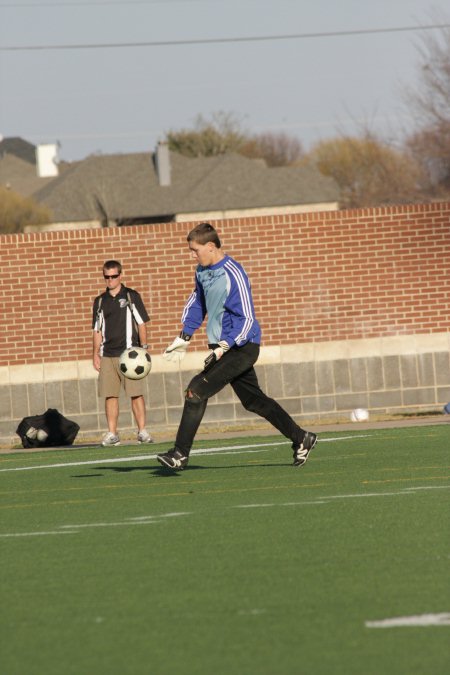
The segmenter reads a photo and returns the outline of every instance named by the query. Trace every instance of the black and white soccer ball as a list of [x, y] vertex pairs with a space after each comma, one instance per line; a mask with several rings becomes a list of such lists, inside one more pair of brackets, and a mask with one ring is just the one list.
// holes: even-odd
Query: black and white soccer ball
[[147, 350], [139, 347], [132, 347], [125, 350], [121, 355], [119, 359], [119, 367], [124, 376], [130, 379], [142, 379], [150, 372], [152, 364], [151, 361], [151, 357]]

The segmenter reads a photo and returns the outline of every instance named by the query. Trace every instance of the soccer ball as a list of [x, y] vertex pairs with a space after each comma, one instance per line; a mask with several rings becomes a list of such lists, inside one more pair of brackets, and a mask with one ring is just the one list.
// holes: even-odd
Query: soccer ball
[[41, 442], [45, 442], [47, 440], [48, 436], [48, 434], [44, 429], [40, 428], [41, 429], [37, 429], [37, 433], [36, 434], [37, 440]]
[[145, 349], [138, 347], [133, 347], [125, 350], [121, 355], [119, 359], [119, 367], [124, 376], [130, 379], [141, 379], [149, 373], [151, 369], [151, 358], [149, 353]]
[[37, 440], [42, 443], [46, 441], [48, 437], [48, 434], [44, 429], [40, 428], [36, 428], [31, 426], [25, 434], [28, 439], [33, 440]]
[[357, 408], [358, 409], [354, 409], [351, 413], [350, 418], [352, 422], [363, 422], [368, 421], [369, 417], [369, 413], [367, 409]]
[[27, 438], [31, 440], [35, 440], [37, 436], [37, 429], [34, 427], [30, 426], [25, 435], [26, 435]]

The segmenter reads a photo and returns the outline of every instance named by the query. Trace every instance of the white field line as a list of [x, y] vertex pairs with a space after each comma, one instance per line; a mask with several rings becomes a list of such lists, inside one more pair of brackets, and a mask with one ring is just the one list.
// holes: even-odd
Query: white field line
[[368, 628], [381, 628], [404, 627], [417, 627], [440, 626], [450, 626], [450, 613], [439, 613], [433, 614], [425, 614], [409, 616], [389, 618], [376, 621], [366, 621], [364, 625]]
[[395, 496], [411, 495], [420, 490], [450, 489], [450, 485], [442, 486], [423, 486], [419, 488], [404, 488], [398, 491], [394, 491], [374, 493], [364, 493], [337, 495], [329, 495], [319, 496], [315, 499], [302, 501], [280, 503], [276, 502], [272, 503], [251, 503], [231, 506], [230, 508], [237, 508], [242, 509], [249, 508], [260, 508], [279, 507], [300, 506], [307, 505], [326, 504], [335, 500], [342, 500], [360, 498]]
[[11, 538], [37, 536], [71, 534], [75, 534], [86, 528], [97, 528], [118, 527], [154, 524], [162, 522], [164, 519], [178, 517], [192, 514], [189, 512], [174, 512], [172, 513], [134, 517], [125, 518], [121, 521], [87, 523], [62, 525], [51, 531], [42, 531], [15, 533], [0, 533], [0, 538]]
[[62, 531], [59, 530], [55, 531], [39, 531], [33, 532], [11, 533], [6, 533], [0, 534], [0, 538], [17, 538], [24, 537], [43, 536], [56, 535], [69, 534], [73, 534], [77, 532], [73, 531]]
[[[84, 529], [95, 528], [120, 527], [134, 525], [143, 525], [160, 523], [165, 519], [183, 516], [194, 515], [194, 512], [171, 512], [164, 514], [150, 515], [131, 517], [127, 517], [121, 521], [101, 522], [59, 525], [55, 531], [41, 531], [18, 533], [0, 533], [0, 538], [7, 538], [66, 534], [72, 534], [77, 533]], [[379, 497], [413, 495], [418, 490], [409, 488], [404, 488], [396, 492], [368, 493], [364, 493], [341, 495], [333, 495], [319, 496], [315, 499], [291, 502], [279, 503], [254, 503], [229, 506], [230, 509], [250, 509], [261, 508], [294, 507], [312, 505], [326, 505], [336, 500], [372, 497]], [[450, 485], [444, 486], [423, 486], [420, 490], [450, 489]]]
[[146, 515], [148, 516], [131, 517], [127, 518], [127, 520], [132, 521], [136, 521], [147, 520], [148, 518], [152, 518], [156, 517], [161, 518], [175, 518], [181, 516], [187, 515], [191, 515], [191, 512], [171, 512], [164, 514], [159, 514], [158, 516]]
[[426, 486], [408, 487], [404, 489], [412, 492], [417, 491], [425, 490], [442, 489], [448, 489], [450, 486], [449, 486], [443, 485], [445, 486]]
[[235, 505], [229, 508], [242, 509], [265, 508], [283, 507], [298, 506], [324, 504], [328, 503], [320, 498], [317, 499], [313, 500], [296, 502], [278, 503], [280, 504], [272, 503], [265, 503], [247, 504]]
[[76, 529], [98, 527], [105, 527], [131, 525], [147, 524], [151, 522], [159, 522], [163, 519], [168, 518], [178, 517], [192, 514], [189, 512], [179, 512], [177, 513], [171, 513], [127, 518], [117, 522], [102, 522], [82, 524], [72, 524], [59, 526], [63, 529]]
[[[117, 463], [133, 461], [143, 461], [156, 458], [156, 453], [151, 454], [114, 458], [104, 457], [94, 460], [90, 460], [74, 462], [64, 462], [52, 464], [24, 466], [5, 468], [0, 469], [0, 472], [6, 472], [32, 470], [49, 469], [90, 465], [95, 465], [101, 463]], [[208, 455], [216, 453], [231, 454], [244, 454], [240, 451], [248, 452], [263, 451], [272, 447], [290, 444], [287, 440], [280, 442], [242, 445], [238, 446], [227, 446], [212, 448], [197, 449], [192, 451], [191, 455]], [[347, 440], [352, 440], [358, 438], [366, 438], [371, 436], [369, 433], [362, 435], [354, 435], [350, 436], [321, 439], [319, 443]]]

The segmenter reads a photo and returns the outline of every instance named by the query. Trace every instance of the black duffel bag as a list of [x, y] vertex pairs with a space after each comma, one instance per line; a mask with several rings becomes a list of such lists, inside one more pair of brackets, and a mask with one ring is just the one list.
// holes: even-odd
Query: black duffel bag
[[21, 439], [24, 448], [60, 446], [67, 445], [72, 445], [80, 428], [77, 423], [66, 418], [56, 409], [49, 408], [45, 413], [39, 415], [29, 416], [22, 419], [17, 428], [16, 432]]

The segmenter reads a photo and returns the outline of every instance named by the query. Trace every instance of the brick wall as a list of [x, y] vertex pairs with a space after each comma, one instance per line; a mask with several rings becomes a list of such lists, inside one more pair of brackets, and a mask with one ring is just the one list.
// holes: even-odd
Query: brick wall
[[[242, 262], [250, 274], [258, 317], [263, 328], [263, 345], [256, 369], [263, 389], [277, 400], [303, 427], [319, 422], [347, 420], [353, 407], [367, 407], [372, 417], [441, 409], [450, 399], [450, 305], [448, 290], [450, 279], [450, 203], [436, 204], [218, 221], [225, 250]], [[149, 335], [154, 368], [145, 383], [149, 427], [157, 439], [176, 430], [183, 408], [183, 391], [190, 378], [201, 369], [207, 351], [204, 333], [196, 334], [185, 360], [179, 366], [165, 362], [160, 353], [179, 330], [182, 307], [193, 287], [194, 261], [190, 258], [185, 238], [194, 223], [174, 223], [134, 227], [0, 236], [2, 299], [0, 355], [0, 444], [17, 444], [16, 428], [21, 418], [55, 408], [80, 424], [79, 440], [99, 439], [105, 428], [104, 402], [97, 395], [97, 375], [91, 360], [91, 311], [93, 298], [104, 289], [102, 264], [113, 257], [124, 263], [124, 282], [140, 291], [152, 318]], [[245, 411], [228, 386], [209, 402], [202, 426], [216, 433], [222, 429], [267, 426], [264, 420]], [[121, 393], [119, 426], [122, 439], [135, 439], [136, 430], [129, 402]]]
[[[243, 263], [251, 278], [258, 317], [262, 325], [264, 346], [368, 338], [407, 334], [446, 332], [450, 327], [450, 202], [433, 204], [223, 220], [216, 223], [222, 238], [224, 249]], [[151, 315], [150, 340], [152, 351], [160, 353], [179, 328], [179, 318], [185, 301], [193, 286], [194, 262], [190, 259], [185, 238], [194, 223], [171, 223], [134, 227], [0, 236], [0, 257], [3, 297], [0, 366], [90, 359], [91, 353], [91, 309], [93, 298], [103, 290], [102, 265], [107, 258], [119, 259], [124, 265], [124, 283], [140, 291]], [[196, 338], [192, 350], [204, 349], [204, 340]]]

